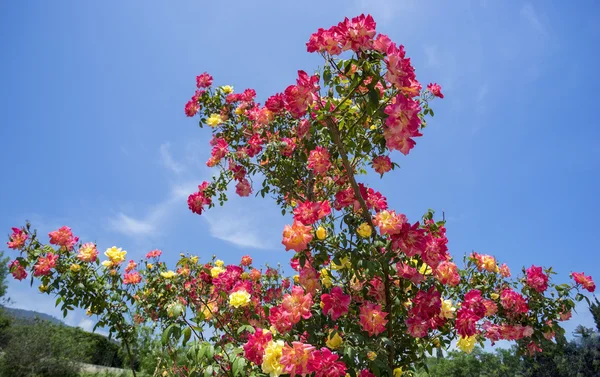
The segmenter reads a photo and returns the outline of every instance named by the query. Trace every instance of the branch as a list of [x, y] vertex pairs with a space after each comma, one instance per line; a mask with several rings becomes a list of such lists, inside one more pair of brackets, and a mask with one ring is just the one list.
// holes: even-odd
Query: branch
[[[202, 339], [200, 340], [205, 341], [203, 336], [202, 333], [198, 333], [190, 323], [189, 323], [185, 317], [183, 317], [183, 320], [186, 324], [191, 330], [193, 332], [197, 339]], [[231, 368], [227, 369], [223, 366], [220, 360], [216, 357], [217, 355], [213, 353], [213, 360], [215, 360], [221, 369], [225, 372], [230, 375], [233, 375]], [[228, 357], [229, 359], [229, 356], [226, 351], [225, 351]]]
[[[360, 192], [360, 189], [355, 179], [353, 169], [349, 162], [344, 146], [341, 140], [340, 134], [338, 128], [331, 118], [327, 118], [327, 124], [332, 136], [334, 142], [342, 159], [342, 163], [352, 186], [356, 199], [358, 200], [363, 212], [363, 216], [374, 231], [375, 229], [369, 210]], [[382, 264], [384, 276], [385, 302], [385, 310], [388, 314], [387, 331], [387, 336], [390, 342], [392, 342], [393, 332], [391, 289], [389, 271], [389, 267], [386, 263]], [[388, 360], [389, 367], [393, 369], [395, 354], [394, 345], [389, 345]]]
[[129, 344], [128, 340], [126, 339], [126, 335], [119, 324], [116, 324], [117, 328], [118, 331], [121, 336], [121, 340], [125, 345], [127, 353], [129, 357], [130, 365], [133, 376], [134, 377], [136, 377], [136, 372], [134, 366], [134, 361], [132, 353]]
[[353, 171], [348, 159], [347, 153], [341, 140], [337, 125], [333, 122], [332, 118], [328, 118], [326, 121], [334, 142], [342, 159], [342, 163], [347, 173], [347, 176], [353, 189], [355, 196], [361, 207], [364, 218], [372, 228], [374, 230], [375, 228], [368, 208], [361, 194], [360, 189], [355, 179]]

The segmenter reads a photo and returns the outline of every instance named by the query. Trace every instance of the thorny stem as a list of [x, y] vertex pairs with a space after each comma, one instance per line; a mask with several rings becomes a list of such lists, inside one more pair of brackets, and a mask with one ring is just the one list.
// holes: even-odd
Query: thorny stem
[[[194, 328], [187, 320], [184, 316], [183, 320], [186, 324], [191, 330], [197, 338], [203, 340], [201, 341], [205, 341], [204, 337], [202, 333], [198, 333]], [[230, 367], [228, 371], [225, 367], [224, 367], [219, 359], [213, 354], [213, 359], [218, 363], [220, 368], [224, 371], [231, 375], [232, 375], [232, 371]]]
[[[342, 163], [347, 173], [347, 175], [354, 192], [356, 200], [358, 200], [362, 210], [364, 219], [365, 219], [374, 231], [375, 228], [369, 210], [361, 194], [360, 189], [355, 179], [353, 171], [349, 161], [337, 127], [331, 118], [327, 118], [327, 123], [334, 142], [342, 159]], [[388, 314], [387, 331], [387, 336], [389, 341], [392, 342], [393, 330], [391, 292], [389, 270], [389, 266], [384, 263], [382, 264], [384, 276], [385, 300], [385, 309]], [[390, 368], [393, 369], [394, 357], [394, 349], [393, 345], [389, 345], [388, 362]]]
[[136, 377], [136, 372], [134, 366], [134, 361], [133, 357], [129, 344], [129, 342], [125, 341], [124, 340], [126, 348], [130, 361], [130, 365], [132, 372], [133, 376]]
[[360, 189], [355, 179], [353, 171], [348, 159], [348, 157], [340, 137], [340, 135], [336, 125], [331, 118], [327, 118], [327, 124], [331, 134], [334, 142], [342, 159], [342, 163], [347, 173], [348, 178], [353, 189], [355, 197], [358, 201], [361, 207], [363, 216], [370, 226], [374, 229], [374, 225], [371, 218], [370, 213], [366, 204], [361, 194]]
[[121, 339], [125, 345], [126, 350], [129, 358], [131, 371], [132, 371], [133, 377], [137, 377], [136, 372], [134, 366], [134, 359], [130, 348], [129, 343], [126, 338], [125, 335], [120, 326], [117, 325], [117, 329], [118, 331], [121, 335]]
[[168, 346], [167, 344], [168, 351], [171, 356], [171, 357], [173, 360], [173, 366], [175, 367], [178, 374], [182, 375], [182, 377], [186, 377], [186, 376], [182, 374], [182, 368], [180, 368], [177, 366], [176, 353], [169, 344]]
[[[216, 313], [214, 313], [208, 304], [208, 302], [203, 302], [200, 298], [199, 300], [209, 311], [213, 317], [219, 324], [226, 334], [230, 336], [233, 340], [236, 337], [229, 333], [225, 326]], [[227, 351], [225, 346], [222, 347], [222, 348], [228, 360], [232, 360], [228, 352]], [[230, 368], [228, 375], [229, 374], [233, 376], [233, 373]]]

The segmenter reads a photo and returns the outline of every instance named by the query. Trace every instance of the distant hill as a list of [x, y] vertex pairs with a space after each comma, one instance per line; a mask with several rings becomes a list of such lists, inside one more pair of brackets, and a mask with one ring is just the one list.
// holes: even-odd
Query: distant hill
[[33, 322], [36, 318], [53, 323], [53, 324], [66, 326], [66, 324], [60, 320], [52, 316], [47, 314], [34, 311], [14, 308], [6, 307], [0, 305], [0, 309], [4, 311], [8, 315], [18, 320], [29, 322]]

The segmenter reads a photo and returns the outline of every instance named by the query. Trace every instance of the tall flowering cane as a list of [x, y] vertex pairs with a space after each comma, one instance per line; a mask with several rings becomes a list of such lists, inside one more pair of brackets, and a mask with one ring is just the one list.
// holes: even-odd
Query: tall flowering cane
[[[430, 83], [424, 91], [403, 46], [395, 44], [385, 34], [377, 34], [373, 17], [362, 15], [314, 33], [306, 44], [308, 52], [321, 54], [324, 66], [312, 75], [299, 70], [296, 83], [267, 98], [261, 106], [253, 89], [236, 92], [230, 85], [214, 86], [214, 78], [205, 72], [196, 78], [196, 91], [185, 107], [186, 116], [199, 118], [199, 125], [211, 129], [210, 156], [206, 164], [219, 170], [212, 182], [204, 182], [188, 197], [188, 208], [199, 216], [218, 202], [224, 205], [228, 186], [234, 183], [238, 196], [269, 195], [293, 221], [282, 230], [282, 248], [289, 253], [295, 276], [283, 277], [281, 270], [255, 267], [249, 255], [236, 264], [227, 264], [215, 258], [201, 262], [198, 256], [183, 254], [172, 270], [160, 260], [161, 252], [153, 249], [142, 261], [126, 263], [122, 249], [108, 247], [101, 265], [94, 244], [78, 244], [69, 227], [50, 234], [50, 245], [42, 245], [28, 228], [13, 230], [8, 245], [22, 254], [9, 265], [15, 279], [25, 279], [29, 271], [42, 282], [41, 291], [57, 294], [65, 310], [87, 306], [124, 341], [142, 323], [151, 322], [161, 330], [164, 349], [171, 357], [162, 358], [156, 370], [162, 369], [167, 375], [272, 376], [398, 376], [421, 367], [434, 348], [446, 348], [453, 342], [467, 353], [482, 341], [515, 340], [526, 353], [542, 352], [546, 344], [564, 332], [559, 322], [568, 319], [576, 301], [587, 299], [580, 291], [594, 292], [593, 278], [574, 271], [574, 284], [554, 284], [551, 269], [532, 265], [514, 280], [508, 267], [489, 255], [473, 253], [459, 267], [448, 251], [445, 222], [429, 211], [419, 221], [411, 221], [403, 214], [388, 207], [386, 196], [358, 180], [371, 169], [382, 176], [396, 168], [393, 150], [408, 156], [426, 126], [426, 117], [435, 115], [429, 104], [435, 98], [444, 98], [440, 85]], [[254, 184], [256, 174], [262, 178], [260, 186]]]

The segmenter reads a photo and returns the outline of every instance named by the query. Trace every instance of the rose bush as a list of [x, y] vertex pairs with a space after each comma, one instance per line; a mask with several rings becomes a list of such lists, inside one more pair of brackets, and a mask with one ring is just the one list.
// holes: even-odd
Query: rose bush
[[596, 289], [591, 277], [573, 272], [574, 284], [554, 284], [552, 269], [532, 266], [512, 280], [509, 268], [491, 256], [475, 253], [464, 257], [461, 269], [448, 252], [445, 223], [429, 211], [418, 222], [389, 207], [385, 196], [357, 179], [371, 170], [382, 176], [398, 167], [391, 158], [394, 149], [407, 156], [427, 125], [425, 117], [434, 115], [429, 102], [443, 96], [440, 85], [433, 83], [423, 89], [403, 48], [385, 35], [376, 33], [373, 17], [362, 15], [310, 35], [306, 50], [322, 55], [324, 66], [312, 75], [299, 70], [296, 83], [267, 98], [264, 105], [257, 103], [254, 89], [237, 92], [230, 86], [213, 86], [213, 77], [206, 72], [196, 78], [196, 91], [185, 107], [186, 116], [199, 118], [200, 127], [208, 126], [212, 132], [210, 166], [219, 168], [212, 182], [203, 182], [187, 201], [191, 211], [197, 214], [227, 200], [227, 188], [234, 183], [237, 195], [272, 197], [292, 222], [282, 230], [282, 242], [297, 275], [284, 277], [281, 270], [257, 268], [249, 255], [233, 266], [214, 259], [201, 262], [196, 255], [182, 255], [173, 270], [160, 260], [161, 250], [150, 251], [141, 262], [127, 261], [126, 251], [110, 246], [100, 259], [95, 243], [80, 243], [67, 226], [49, 234], [49, 244], [43, 244], [29, 225], [14, 229], [7, 245], [21, 253], [9, 266], [14, 278], [21, 280], [31, 274], [41, 282], [40, 291], [54, 294], [65, 313], [79, 306], [98, 316], [97, 326], [105, 326], [128, 346], [138, 325], [150, 320], [160, 328], [166, 352], [185, 356], [162, 359], [165, 375], [244, 376], [402, 376], [422, 366], [427, 354], [438, 348], [446, 349], [453, 341], [466, 353], [482, 341], [514, 340], [528, 353], [543, 352], [544, 346], [563, 331], [559, 322], [569, 318], [576, 302], [587, 298], [579, 291]]

